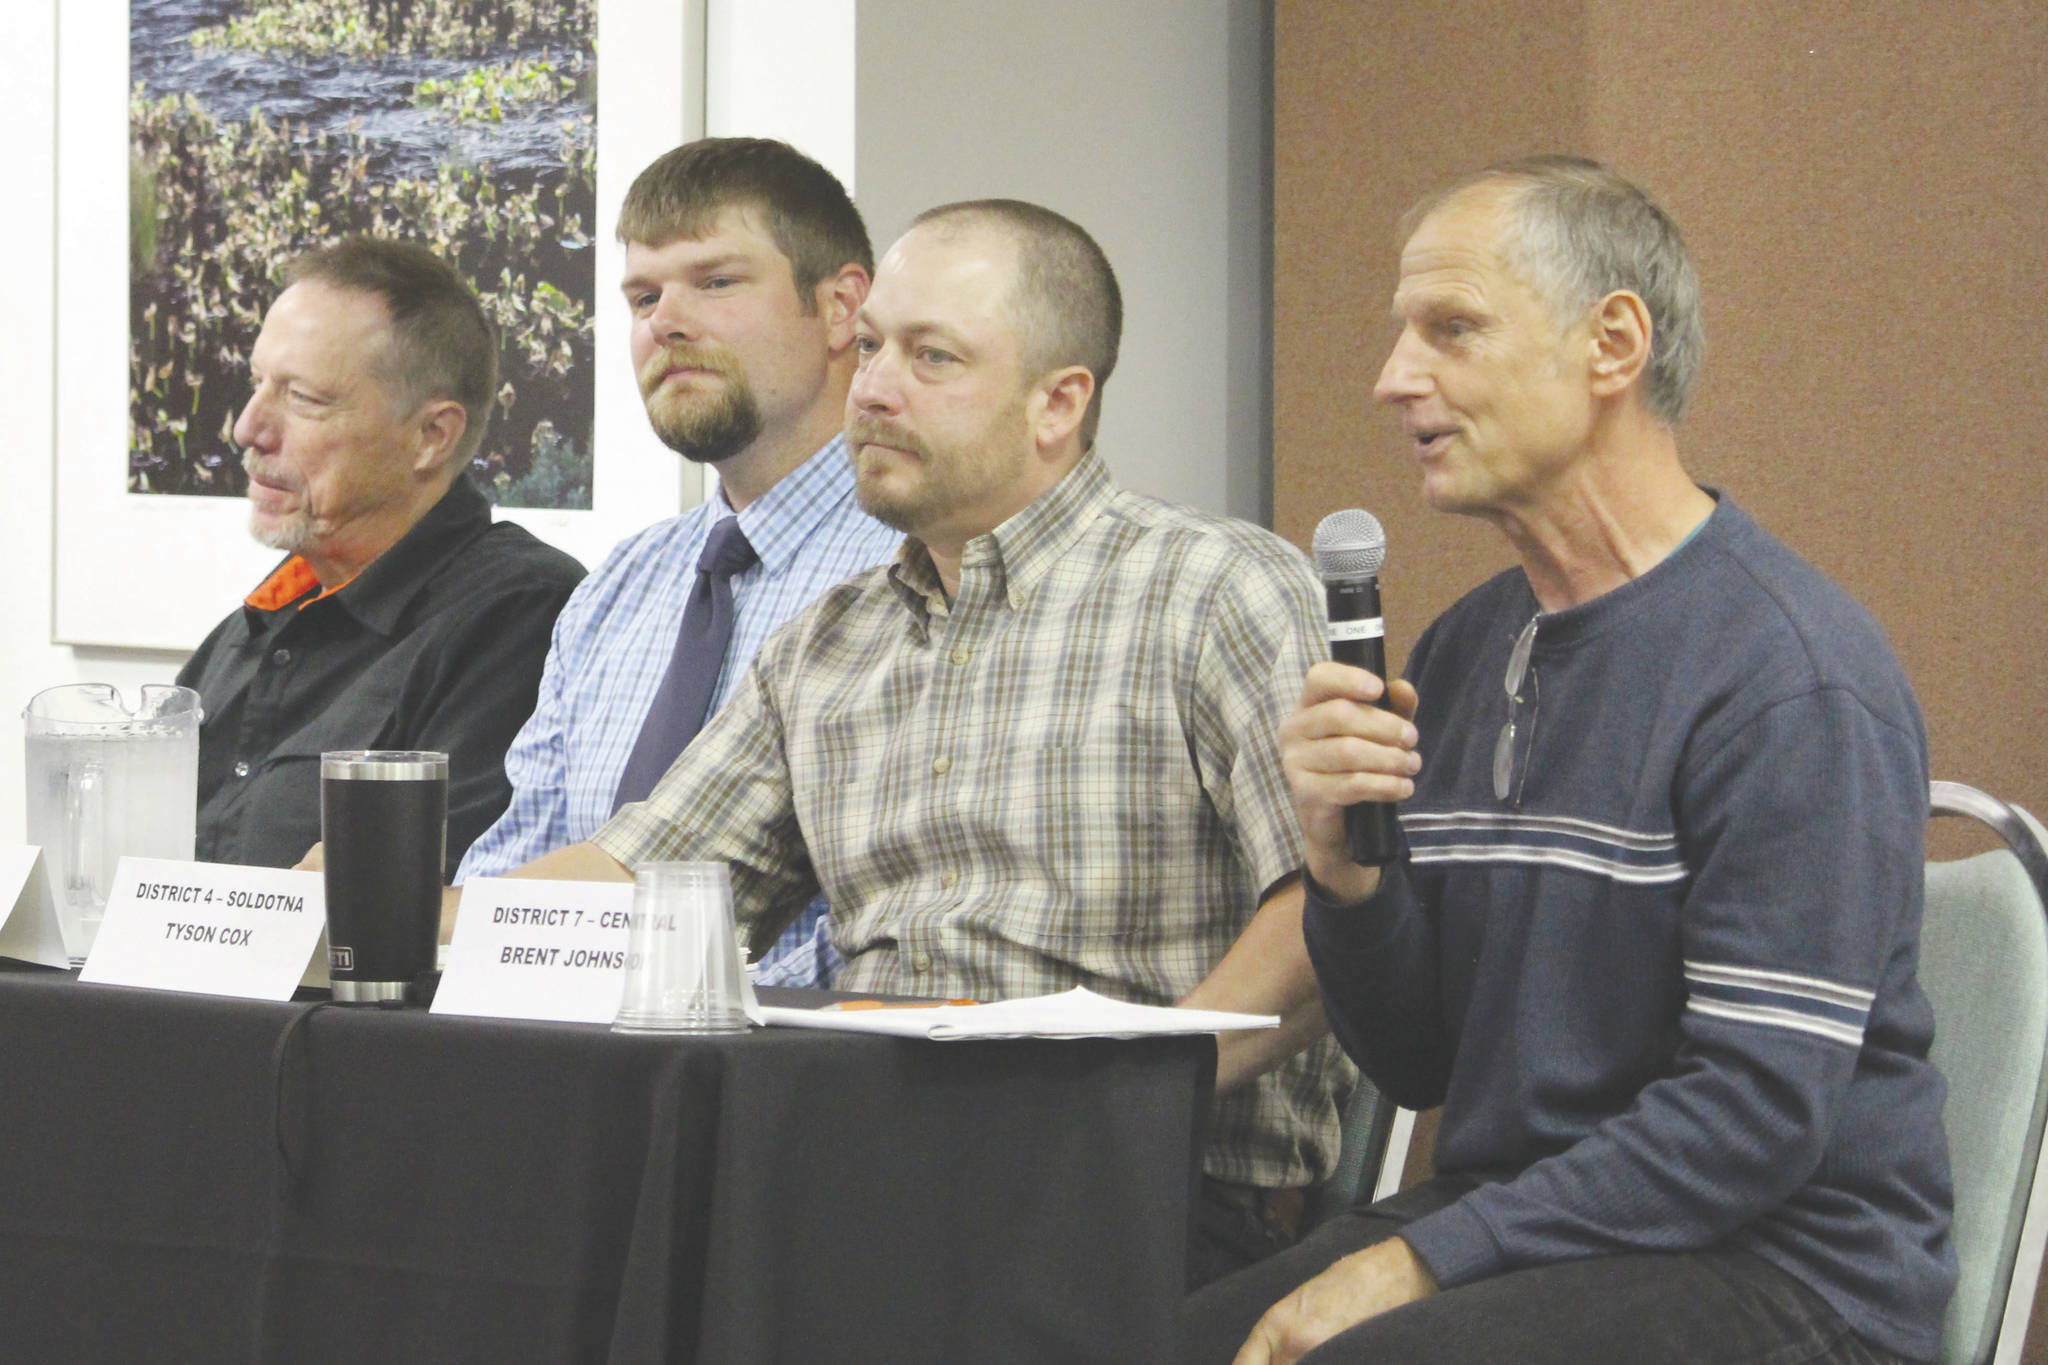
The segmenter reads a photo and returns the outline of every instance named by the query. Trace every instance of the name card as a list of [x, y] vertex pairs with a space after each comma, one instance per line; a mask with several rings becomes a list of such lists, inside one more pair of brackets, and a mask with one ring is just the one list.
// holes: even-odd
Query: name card
[[40, 848], [33, 845], [0, 845], [0, 957], [58, 967], [70, 966], [54, 898]]
[[465, 883], [454, 934], [431, 1010], [436, 1013], [611, 1024], [621, 1004], [634, 887], [625, 883], [476, 878]]
[[300, 982], [324, 928], [324, 877], [317, 872], [124, 857], [118, 867], [101, 927], [80, 976], [81, 981], [281, 1001], [289, 999]]

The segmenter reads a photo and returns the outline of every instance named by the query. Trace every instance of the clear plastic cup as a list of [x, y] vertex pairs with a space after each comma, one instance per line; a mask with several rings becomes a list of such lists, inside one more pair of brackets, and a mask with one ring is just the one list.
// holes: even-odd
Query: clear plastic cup
[[723, 862], [646, 863], [636, 868], [633, 919], [629, 928], [623, 996], [613, 1031], [632, 1033], [722, 1033], [748, 1028], [728, 869]]

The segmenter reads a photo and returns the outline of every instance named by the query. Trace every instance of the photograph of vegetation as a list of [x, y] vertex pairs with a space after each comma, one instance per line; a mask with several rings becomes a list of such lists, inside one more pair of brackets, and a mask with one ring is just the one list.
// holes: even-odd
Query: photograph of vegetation
[[291, 255], [357, 231], [424, 241], [470, 278], [502, 339], [500, 394], [472, 475], [501, 506], [590, 508], [595, 191], [595, 0], [130, 0], [130, 492], [240, 496], [246, 483], [230, 430], [249, 389], [246, 359]]

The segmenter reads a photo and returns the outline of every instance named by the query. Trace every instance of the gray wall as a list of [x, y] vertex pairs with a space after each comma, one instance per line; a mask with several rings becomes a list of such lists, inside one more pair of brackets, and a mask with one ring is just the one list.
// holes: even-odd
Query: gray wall
[[1007, 197], [1036, 201], [1069, 216], [1096, 236], [1116, 269], [1125, 298], [1126, 323], [1119, 365], [1106, 391], [1099, 445], [1121, 483], [1133, 489], [1270, 524], [1269, 389], [1270, 24], [1267, 0], [1036, 0], [1028, 4], [965, 5], [956, 0], [864, 0], [857, 10], [856, 195], [880, 252], [921, 209], [960, 198]]

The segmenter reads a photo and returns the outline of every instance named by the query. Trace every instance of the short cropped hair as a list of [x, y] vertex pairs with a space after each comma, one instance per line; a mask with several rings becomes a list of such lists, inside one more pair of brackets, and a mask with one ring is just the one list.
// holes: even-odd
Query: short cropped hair
[[1643, 394], [1648, 411], [1671, 426], [1680, 422], [1704, 357], [1705, 331], [1697, 272], [1674, 221], [1641, 188], [1591, 159], [1561, 155], [1543, 155], [1502, 163], [1472, 176], [1418, 204], [1403, 221], [1409, 233], [1421, 220], [1466, 190], [1496, 184], [1508, 192], [1509, 227], [1502, 251], [1507, 261], [1542, 298], [1559, 321], [1575, 318], [1612, 291], [1627, 290], [1642, 298], [1652, 322], [1652, 347]]
[[1018, 245], [1018, 274], [1011, 296], [1026, 369], [1037, 376], [1065, 366], [1079, 366], [1091, 372], [1096, 386], [1080, 430], [1083, 448], [1093, 446], [1104, 391], [1119, 354], [1123, 304], [1115, 274], [1098, 243], [1074, 222], [1047, 208], [1017, 200], [988, 199], [940, 205], [917, 216], [912, 228], [960, 218], [1006, 231]]
[[816, 286], [852, 263], [873, 274], [873, 252], [863, 220], [840, 182], [822, 165], [783, 142], [764, 138], [704, 138], [672, 149], [647, 166], [630, 185], [617, 222], [618, 240], [655, 248], [682, 239], [699, 239], [711, 231], [720, 212], [737, 206], [759, 212], [772, 240], [791, 266], [794, 283], [806, 313], [816, 312]]
[[385, 348], [373, 362], [378, 378], [405, 411], [432, 399], [453, 399], [465, 408], [466, 424], [451, 461], [460, 469], [474, 456], [485, 435], [497, 390], [499, 342], [473, 291], [457, 271], [420, 243], [355, 235], [293, 258], [283, 269], [286, 285], [310, 281], [374, 296], [382, 301], [390, 318]]

